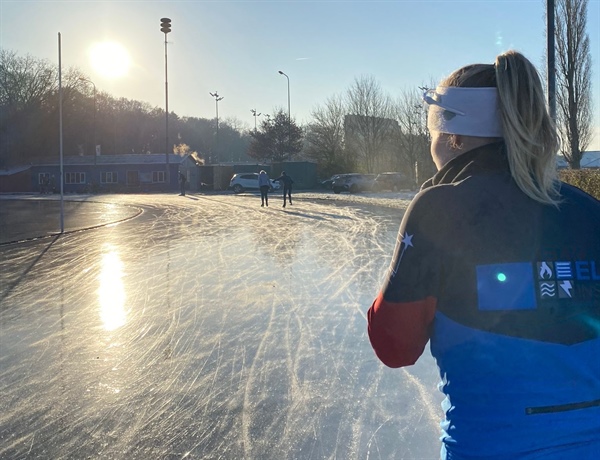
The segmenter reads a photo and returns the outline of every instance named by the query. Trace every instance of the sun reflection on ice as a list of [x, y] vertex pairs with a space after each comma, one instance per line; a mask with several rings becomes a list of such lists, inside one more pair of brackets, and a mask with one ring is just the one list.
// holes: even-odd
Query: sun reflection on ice
[[125, 304], [125, 291], [123, 281], [123, 265], [118, 253], [114, 248], [109, 246], [109, 251], [103, 255], [101, 271], [99, 278], [100, 284], [98, 292], [100, 308], [100, 317], [106, 330], [111, 331], [116, 329], [124, 325], [126, 321]]

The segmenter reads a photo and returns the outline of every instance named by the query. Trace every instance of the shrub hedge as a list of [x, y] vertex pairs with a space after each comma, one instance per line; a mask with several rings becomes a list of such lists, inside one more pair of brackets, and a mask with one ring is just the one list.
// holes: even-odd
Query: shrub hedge
[[581, 169], [577, 170], [569, 169], [559, 170], [559, 176], [561, 180], [577, 187], [589, 194], [600, 200], [600, 169]]

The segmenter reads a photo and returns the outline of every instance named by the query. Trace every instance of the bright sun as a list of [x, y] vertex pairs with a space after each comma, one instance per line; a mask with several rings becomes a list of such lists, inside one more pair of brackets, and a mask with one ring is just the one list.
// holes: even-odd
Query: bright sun
[[129, 56], [125, 48], [119, 44], [114, 42], [104, 42], [94, 44], [91, 48], [89, 53], [91, 64], [95, 71], [104, 76], [110, 78], [120, 77], [128, 73], [131, 62]]

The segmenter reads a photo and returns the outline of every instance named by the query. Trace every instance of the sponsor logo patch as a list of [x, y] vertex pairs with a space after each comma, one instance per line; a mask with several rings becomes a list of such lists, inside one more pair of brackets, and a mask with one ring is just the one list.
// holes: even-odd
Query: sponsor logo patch
[[581, 301], [596, 300], [600, 295], [600, 265], [593, 261], [577, 260], [573, 261], [563, 260], [556, 261], [550, 260], [532, 262], [482, 265], [476, 267], [477, 279], [478, 306], [480, 310], [526, 310], [538, 308], [538, 302], [567, 299], [572, 299]]
[[531, 310], [537, 307], [534, 285], [534, 280], [531, 262], [515, 263], [482, 265], [476, 267], [477, 278], [478, 308], [485, 311], [506, 310]]

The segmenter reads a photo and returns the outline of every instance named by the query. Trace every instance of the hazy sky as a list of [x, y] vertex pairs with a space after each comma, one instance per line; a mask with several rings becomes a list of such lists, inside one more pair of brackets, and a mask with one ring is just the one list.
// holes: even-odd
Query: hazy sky
[[[219, 102], [219, 119], [236, 118], [249, 127], [254, 126], [253, 108], [262, 113], [271, 113], [280, 108], [287, 111], [287, 79], [277, 71], [284, 71], [290, 78], [291, 114], [301, 123], [309, 121], [311, 110], [333, 95], [344, 92], [358, 76], [372, 76], [395, 98], [404, 90], [437, 80], [463, 65], [476, 62], [492, 63], [497, 54], [512, 48], [522, 52], [542, 71], [545, 64], [545, 0], [407, 1], [134, 1], [56, 1], [0, 0], [0, 46], [5, 49], [58, 63], [58, 32], [62, 37], [62, 68], [77, 67], [93, 81], [98, 89], [114, 96], [143, 101], [165, 108], [164, 35], [160, 30], [160, 17], [172, 18], [172, 31], [168, 36], [169, 110], [181, 116], [215, 118], [215, 99], [208, 93], [217, 91], [224, 99]], [[93, 66], [89, 56], [92, 45], [109, 41], [121, 44], [132, 63], [125, 76], [109, 78]], [[600, 124], [600, 0], [589, 1], [588, 27], [593, 63], [595, 125]], [[600, 150], [600, 136], [591, 148]]]

